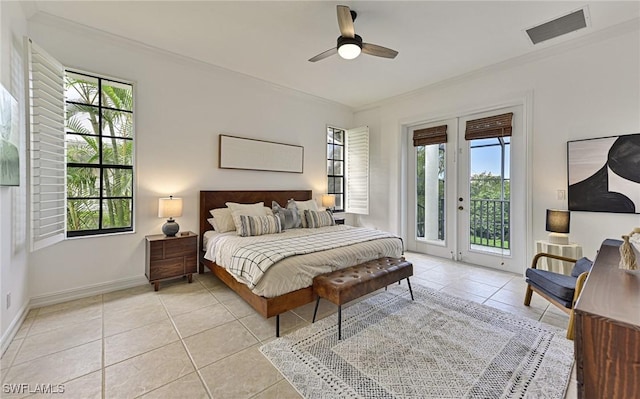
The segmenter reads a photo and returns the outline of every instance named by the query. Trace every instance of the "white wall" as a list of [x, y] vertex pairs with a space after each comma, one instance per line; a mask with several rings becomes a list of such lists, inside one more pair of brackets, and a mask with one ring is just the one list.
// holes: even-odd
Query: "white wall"
[[[545, 209], [550, 208], [567, 209], [566, 200], [557, 200], [557, 189], [567, 189], [566, 142], [572, 140], [640, 132], [640, 36], [638, 32], [638, 22], [634, 21], [572, 43], [500, 65], [394, 99], [387, 100], [374, 107], [356, 112], [356, 125], [370, 125], [372, 146], [371, 160], [373, 173], [371, 181], [374, 192], [370, 215], [361, 219], [363, 223], [403, 234], [405, 164], [402, 149], [404, 138], [401, 126], [408, 121], [418, 122], [502, 103], [532, 93], [533, 107], [531, 140], [532, 160], [532, 221], [530, 241], [526, 244], [530, 255], [534, 248], [534, 240], [546, 238], [545, 225]], [[593, 258], [603, 239], [609, 237], [617, 238], [640, 224], [640, 215], [580, 212], [572, 212], [570, 239], [583, 245], [585, 255]]]
[[[349, 108], [242, 75], [151, 49], [84, 28], [40, 15], [29, 20], [29, 33], [33, 40], [66, 66], [135, 81], [136, 173], [137, 180], [135, 221], [136, 233], [102, 237], [72, 239], [33, 253], [29, 259], [31, 296], [38, 302], [86, 289], [98, 290], [111, 284], [129, 285], [144, 282], [144, 235], [159, 233], [164, 220], [157, 218], [157, 198], [171, 194], [184, 199], [184, 215], [177, 220], [183, 230], [198, 231], [198, 191], [202, 189], [313, 189], [315, 196], [326, 191], [326, 124], [353, 126], [353, 112]], [[217, 169], [218, 133], [277, 141], [304, 146], [304, 174], [223, 170]]]
[[[27, 265], [25, 213], [26, 205], [26, 172], [24, 108], [23, 77], [21, 53], [23, 37], [26, 33], [27, 23], [19, 2], [0, 2], [0, 81], [19, 103], [21, 120], [20, 126], [21, 136], [20, 187], [0, 187], [0, 334], [1, 352], [9, 343], [12, 331], [19, 324], [29, 303], [28, 284], [28, 269]], [[11, 293], [11, 303], [8, 308], [7, 297]]]

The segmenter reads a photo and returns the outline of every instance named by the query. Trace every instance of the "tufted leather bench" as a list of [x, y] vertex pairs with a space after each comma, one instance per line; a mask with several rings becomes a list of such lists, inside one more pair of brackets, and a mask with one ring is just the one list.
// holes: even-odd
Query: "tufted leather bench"
[[320, 297], [338, 305], [338, 339], [341, 340], [341, 306], [350, 301], [402, 280], [406, 278], [412, 301], [413, 295], [409, 279], [413, 274], [413, 264], [402, 258], [393, 258], [385, 257], [360, 264], [315, 277], [313, 281], [313, 290], [317, 297], [313, 318], [315, 322]]

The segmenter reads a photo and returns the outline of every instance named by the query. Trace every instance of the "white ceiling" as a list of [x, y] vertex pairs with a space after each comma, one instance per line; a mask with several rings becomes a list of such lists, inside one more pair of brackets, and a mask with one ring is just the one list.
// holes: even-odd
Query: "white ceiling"
[[[524, 2], [349, 1], [282, 2], [210, 1], [131, 1], [125, 2], [103, 1], [36, 1], [33, 9], [140, 42], [356, 108], [560, 43], [640, 17], [640, 1], [563, 2], [534, 1]], [[398, 50], [400, 55], [394, 60], [363, 55], [349, 62], [336, 56], [311, 64], [307, 59], [334, 46], [339, 33], [335, 9], [338, 4], [347, 5], [358, 13], [354, 29], [365, 41]], [[591, 22], [588, 28], [533, 46], [523, 30], [578, 9], [587, 4]]]

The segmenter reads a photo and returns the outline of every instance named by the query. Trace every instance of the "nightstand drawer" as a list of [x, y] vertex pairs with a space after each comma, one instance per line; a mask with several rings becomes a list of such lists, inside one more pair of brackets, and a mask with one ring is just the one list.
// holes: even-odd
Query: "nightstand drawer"
[[191, 255], [196, 251], [197, 245], [197, 237], [192, 237], [170, 240], [164, 241], [164, 257], [167, 258], [179, 257]]
[[184, 259], [184, 263], [185, 273], [197, 273], [198, 257], [195, 255], [192, 256], [186, 256]]
[[180, 258], [166, 259], [168, 260], [161, 260], [154, 262], [154, 267], [150, 271], [150, 275], [146, 277], [151, 281], [152, 281], [184, 274], [184, 260], [181, 256]]
[[151, 242], [149, 245], [149, 254], [150, 260], [160, 260], [164, 258], [164, 251], [163, 242], [159, 241], [160, 242]]

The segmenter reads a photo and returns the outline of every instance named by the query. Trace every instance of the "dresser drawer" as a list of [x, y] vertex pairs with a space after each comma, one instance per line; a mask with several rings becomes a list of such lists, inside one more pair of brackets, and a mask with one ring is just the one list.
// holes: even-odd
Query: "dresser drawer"
[[161, 260], [154, 262], [153, 268], [151, 268], [149, 277], [147, 278], [151, 281], [172, 277], [179, 276], [184, 274], [184, 260], [181, 256], [180, 258], [174, 258], [165, 260]]
[[197, 237], [193, 237], [183, 238], [164, 241], [164, 258], [169, 258], [187, 256], [192, 255], [196, 252], [197, 244]]

